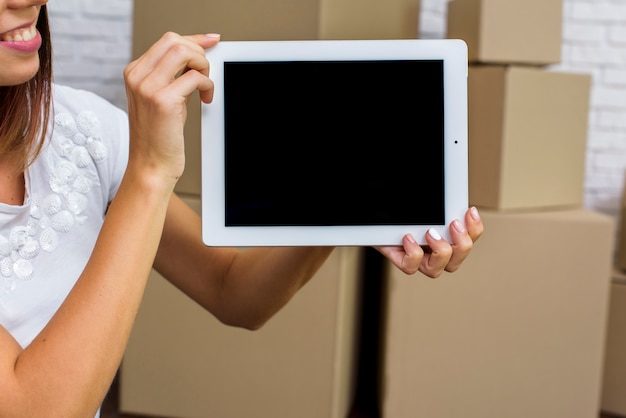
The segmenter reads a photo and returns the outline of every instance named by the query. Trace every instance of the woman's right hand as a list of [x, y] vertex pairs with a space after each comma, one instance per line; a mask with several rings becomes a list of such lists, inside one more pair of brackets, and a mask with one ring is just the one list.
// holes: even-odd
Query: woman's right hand
[[219, 43], [219, 34], [183, 36], [168, 31], [145, 53], [126, 67], [124, 74], [127, 92], [131, 142], [130, 146], [129, 169], [147, 169], [166, 180], [171, 180], [172, 187], [182, 174], [184, 167], [184, 147], [183, 130], [187, 114], [186, 104], [192, 92], [199, 91], [202, 102], [209, 103], [213, 96], [213, 83], [209, 77], [209, 63], [206, 57], [205, 50]]

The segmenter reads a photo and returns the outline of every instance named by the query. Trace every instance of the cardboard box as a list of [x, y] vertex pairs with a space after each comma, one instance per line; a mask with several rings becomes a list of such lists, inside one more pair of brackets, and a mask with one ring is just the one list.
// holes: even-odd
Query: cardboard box
[[547, 65], [559, 63], [561, 59], [563, 0], [454, 0], [448, 3], [447, 24], [447, 37], [462, 39], [467, 41], [469, 60], [474, 63], [485, 63]]
[[[626, 188], [622, 193], [622, 198], [621, 207], [619, 215], [619, 233], [617, 236], [616, 265], [617, 268], [623, 272], [626, 272]], [[626, 185], [626, 181], [624, 184]]]
[[[360, 248], [342, 247], [335, 251], [310, 282], [306, 284], [288, 305], [259, 330], [251, 331], [226, 326], [219, 322], [156, 273], [151, 278], [120, 370], [120, 409], [122, 413], [177, 418], [238, 418], [245, 417], [266, 418], [287, 417], [310, 418], [346, 418], [354, 398], [355, 384], [359, 286]], [[192, 204], [199, 210], [199, 199], [191, 199]]]
[[609, 308], [603, 380], [601, 410], [607, 413], [626, 417], [626, 275], [621, 272], [614, 272]]
[[580, 209], [576, 210], [523, 213], [481, 212], [486, 230], [461, 268], [436, 280], [408, 277], [395, 268], [389, 270], [384, 354], [382, 374], [382, 418], [478, 418], [495, 417], [518, 418], [539, 417], [562, 418], [589, 418], [598, 416], [609, 287], [611, 282], [614, 227], [613, 218]]
[[470, 66], [468, 82], [469, 176], [469, 196], [471, 204], [492, 209], [533, 209], [578, 206], [582, 205], [584, 194], [584, 180], [591, 76], [586, 74], [565, 73], [529, 67], [507, 66]]
[[[276, 40], [325, 39], [378, 39], [417, 38], [419, 33], [419, 20], [420, 0], [297, 0], [293, 1], [271, 0], [255, 3], [243, 0], [224, 0], [216, 1], [188, 0], [170, 1], [136, 0], [134, 4], [133, 25], [133, 57], [138, 57], [167, 31], [173, 31], [183, 34], [206, 33], [212, 32], [221, 34], [223, 40]], [[200, 195], [200, 102], [195, 94], [189, 102], [188, 122], [185, 130], [187, 167], [177, 186], [177, 192]]]

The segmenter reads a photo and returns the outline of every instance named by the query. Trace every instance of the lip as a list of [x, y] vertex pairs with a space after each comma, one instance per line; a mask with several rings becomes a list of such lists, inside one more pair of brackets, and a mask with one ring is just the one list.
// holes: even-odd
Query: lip
[[[0, 46], [20, 53], [24, 53], [28, 54], [33, 53], [38, 51], [42, 43], [42, 39], [41, 35], [36, 28], [36, 33], [34, 38], [30, 40], [26, 41], [0, 41]], [[16, 29], [27, 28], [33, 24], [29, 24]]]

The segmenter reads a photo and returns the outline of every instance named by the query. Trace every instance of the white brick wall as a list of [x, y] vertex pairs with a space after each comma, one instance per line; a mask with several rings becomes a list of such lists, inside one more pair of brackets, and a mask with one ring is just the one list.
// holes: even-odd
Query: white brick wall
[[131, 55], [131, 44], [132, 0], [57, 0], [48, 4], [53, 42], [55, 81], [95, 92], [122, 108], [126, 108], [126, 103], [122, 72]]
[[[622, 0], [564, 0], [563, 43], [562, 63], [552, 68], [562, 71], [582, 71], [593, 75], [585, 191], [585, 207], [618, 217], [626, 166], [626, 2]], [[122, 70], [130, 58], [132, 0], [59, 0], [49, 3], [55, 51], [55, 74], [58, 82], [92, 90], [121, 107], [125, 107]], [[420, 37], [425, 38], [440, 38], [445, 36], [447, 0], [422, 0], [422, 10], [420, 16]]]

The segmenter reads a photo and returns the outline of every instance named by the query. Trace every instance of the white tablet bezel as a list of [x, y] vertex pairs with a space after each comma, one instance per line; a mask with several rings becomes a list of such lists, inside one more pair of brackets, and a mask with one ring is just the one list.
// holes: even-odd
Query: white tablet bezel
[[[215, 85], [213, 103], [202, 105], [201, 129], [202, 133], [202, 184], [201, 188], [202, 216], [202, 234], [204, 243], [209, 246], [323, 246], [400, 245], [403, 236], [410, 232], [420, 244], [424, 244], [427, 230], [434, 227], [444, 239], [450, 240], [449, 225], [455, 219], [463, 219], [468, 206], [467, 109], [467, 46], [463, 41], [447, 39], [433, 40], [409, 40], [283, 41], [223, 41], [206, 52], [211, 66], [210, 76]], [[224, 83], [223, 72], [224, 62], [233, 61], [403, 60], [443, 60], [444, 78], [444, 140], [445, 224], [436, 226], [430, 225], [303, 226], [225, 226], [224, 124]], [[419, 165], [415, 164], [415, 179], [400, 179], [407, 182], [407, 195], [397, 197], [411, 206], [420, 192], [419, 184], [420, 180]]]

